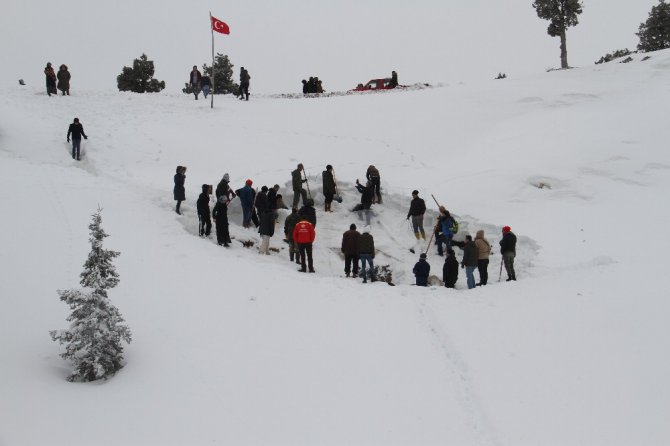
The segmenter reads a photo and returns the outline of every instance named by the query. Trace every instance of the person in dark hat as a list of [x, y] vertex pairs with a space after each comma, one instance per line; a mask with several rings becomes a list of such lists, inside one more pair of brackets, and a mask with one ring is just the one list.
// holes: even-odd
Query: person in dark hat
[[229, 225], [227, 213], [228, 199], [226, 195], [220, 195], [212, 211], [212, 218], [214, 219], [216, 226], [217, 243], [222, 246], [228, 247], [231, 242], [229, 231]]
[[46, 78], [46, 85], [48, 96], [51, 96], [51, 94], [57, 95], [56, 83], [57, 77], [55, 72], [50, 62], [48, 62], [44, 70]]
[[416, 279], [416, 286], [428, 286], [428, 279], [430, 271], [430, 266], [426, 260], [426, 253], [421, 253], [419, 261], [415, 265], [413, 269], [414, 274]]
[[418, 240], [421, 238], [425, 240], [425, 231], [423, 225], [424, 216], [426, 209], [425, 201], [421, 198], [418, 197], [419, 193], [416, 189], [412, 193], [412, 199], [409, 210], [407, 216], [407, 220], [411, 219], [413, 229], [416, 239]]
[[57, 75], [57, 88], [62, 91], [62, 95], [64, 96], [67, 94], [69, 97], [70, 82], [71, 76], [67, 66], [63, 63], [59, 68]]
[[507, 281], [516, 281], [516, 276], [514, 268], [514, 263], [516, 252], [516, 247], [517, 237], [511, 230], [510, 226], [504, 226], [502, 230], [502, 238], [499, 243], [501, 248], [501, 253], [503, 257], [504, 266], [508, 276]]

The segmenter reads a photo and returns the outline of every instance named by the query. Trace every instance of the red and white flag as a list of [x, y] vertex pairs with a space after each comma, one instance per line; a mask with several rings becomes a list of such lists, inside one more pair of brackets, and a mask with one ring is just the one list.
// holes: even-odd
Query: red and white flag
[[230, 34], [230, 30], [228, 25], [224, 22], [212, 16], [211, 18], [212, 24], [212, 30], [223, 34]]

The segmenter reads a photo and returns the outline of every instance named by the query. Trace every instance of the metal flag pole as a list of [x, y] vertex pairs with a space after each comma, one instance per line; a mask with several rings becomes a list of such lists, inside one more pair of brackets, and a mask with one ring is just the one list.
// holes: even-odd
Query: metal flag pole
[[211, 83], [211, 93], [210, 91], [211, 99], [211, 107], [213, 110], [213, 104], [215, 85], [214, 66], [215, 56], [214, 45], [213, 22], [211, 12], [209, 13], [210, 17], [210, 24], [212, 43], [212, 58], [211, 75], [210, 79]]

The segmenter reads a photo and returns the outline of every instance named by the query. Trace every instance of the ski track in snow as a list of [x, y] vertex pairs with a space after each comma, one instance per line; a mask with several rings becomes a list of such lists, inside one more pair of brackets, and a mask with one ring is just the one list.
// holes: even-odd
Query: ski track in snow
[[440, 323], [434, 311], [429, 302], [430, 297], [407, 296], [407, 292], [403, 292], [414, 304], [424, 327], [434, 339], [437, 347], [444, 358], [449, 374], [449, 378], [458, 392], [455, 397], [462, 408], [467, 420], [469, 427], [473, 432], [477, 440], [477, 444], [484, 446], [496, 446], [502, 444], [496, 429], [490, 420], [479, 398], [475, 392], [469, 367], [446, 331]]

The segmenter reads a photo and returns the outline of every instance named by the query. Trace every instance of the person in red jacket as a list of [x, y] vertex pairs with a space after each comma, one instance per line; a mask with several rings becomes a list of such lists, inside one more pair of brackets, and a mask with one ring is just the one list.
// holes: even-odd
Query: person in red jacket
[[307, 256], [307, 260], [309, 271], [310, 273], [314, 273], [312, 251], [312, 244], [315, 238], [315, 234], [314, 225], [305, 219], [301, 219], [296, 225], [293, 230], [293, 241], [297, 244], [299, 252], [301, 267], [298, 271], [303, 272], [307, 272], [305, 256]]

